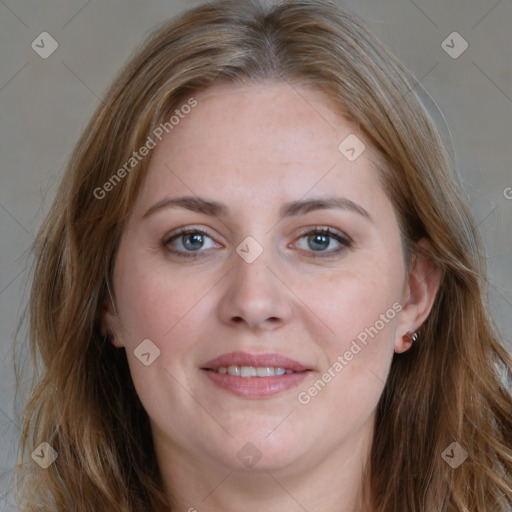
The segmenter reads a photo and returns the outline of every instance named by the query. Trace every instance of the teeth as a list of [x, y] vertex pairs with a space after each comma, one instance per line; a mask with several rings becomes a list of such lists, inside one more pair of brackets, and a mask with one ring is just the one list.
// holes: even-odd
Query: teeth
[[257, 368], [256, 369], [256, 373], [258, 377], [262, 377], [273, 376], [275, 375], [275, 369], [272, 367], [259, 367]]
[[257, 374], [256, 368], [252, 367], [242, 366], [240, 369], [240, 376], [243, 377], [255, 377]]
[[295, 371], [287, 369], [278, 367], [258, 367], [242, 366], [232, 365], [228, 367], [219, 367], [216, 371], [221, 374], [228, 374], [233, 376], [248, 377], [261, 377], [278, 376], [286, 374], [291, 374]]
[[236, 376], [240, 376], [240, 367], [238, 366], [232, 365], [227, 368], [227, 372], [231, 375]]

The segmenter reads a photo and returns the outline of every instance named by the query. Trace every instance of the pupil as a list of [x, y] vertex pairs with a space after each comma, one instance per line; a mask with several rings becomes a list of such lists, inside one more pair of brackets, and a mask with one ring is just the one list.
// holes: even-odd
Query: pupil
[[317, 240], [321, 239], [321, 241], [319, 242], [322, 246], [322, 248], [326, 248], [328, 245], [328, 237], [322, 234], [315, 234], [317, 235], [312, 235], [313, 240], [319, 241]]
[[[199, 248], [202, 244], [202, 234], [190, 234], [185, 240], [185, 246], [189, 249], [194, 249]], [[192, 242], [192, 247], [187, 247], [187, 242], [192, 239], [193, 239], [196, 241], [194, 242]], [[195, 248], [193, 244], [195, 243], [195, 242], [199, 242], [199, 246], [196, 245]]]

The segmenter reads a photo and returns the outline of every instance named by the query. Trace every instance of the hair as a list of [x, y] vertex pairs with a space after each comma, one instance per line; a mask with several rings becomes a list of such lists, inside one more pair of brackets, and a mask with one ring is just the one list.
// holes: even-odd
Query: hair
[[[309, 85], [323, 91], [358, 128], [377, 155], [375, 169], [396, 212], [408, 265], [413, 257], [430, 257], [442, 277], [431, 313], [418, 331], [419, 340], [407, 354], [395, 355], [378, 405], [374, 437], [363, 477], [367, 511], [376, 512], [468, 512], [511, 511], [512, 501], [512, 361], [489, 311], [484, 248], [457, 177], [456, 168], [429, 113], [418, 97], [419, 84], [394, 55], [355, 17], [326, 0], [289, 0], [273, 3], [229, 1], [212, 1], [188, 10], [154, 30], [116, 78], [77, 143], [53, 203], [34, 243], [35, 259], [29, 304], [30, 352], [35, 374], [25, 408], [17, 474], [18, 505], [23, 512], [57, 512], [84, 511], [135, 512], [169, 510], [172, 498], [165, 496], [151, 438], [149, 420], [132, 383], [125, 351], [115, 348], [101, 333], [102, 310], [111, 290], [112, 270], [120, 237], [145, 177], [150, 158], [143, 159], [102, 199], [95, 194], [169, 116], [195, 93], [221, 80], [236, 84], [274, 82]], [[59, 453], [54, 463], [44, 471], [27, 456], [44, 440]], [[469, 454], [467, 460], [454, 470], [442, 459], [442, 452], [455, 441]], [[430, 247], [419, 249], [417, 242], [425, 237]]]

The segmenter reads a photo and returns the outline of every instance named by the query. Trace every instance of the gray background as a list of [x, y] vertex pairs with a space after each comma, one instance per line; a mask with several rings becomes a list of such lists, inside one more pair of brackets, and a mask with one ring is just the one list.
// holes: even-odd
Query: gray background
[[[113, 77], [134, 49], [156, 24], [186, 8], [201, 3], [197, 1], [70, 0], [0, 0], [0, 109], [1, 113], [0, 268], [0, 511], [13, 510], [10, 478], [20, 431], [15, 411], [12, 360], [14, 330], [27, 296], [31, 242], [51, 202], [71, 149]], [[382, 38], [413, 72], [443, 113], [455, 146], [455, 152], [469, 202], [479, 225], [486, 247], [491, 287], [491, 305], [508, 344], [512, 338], [512, 276], [511, 272], [512, 208], [512, 185], [512, 0], [350, 0], [340, 3], [361, 16], [375, 33]], [[49, 32], [60, 46], [48, 59], [42, 59], [31, 47], [32, 41], [44, 31]], [[455, 30], [468, 42], [468, 49], [457, 59], [450, 57], [440, 45]]]

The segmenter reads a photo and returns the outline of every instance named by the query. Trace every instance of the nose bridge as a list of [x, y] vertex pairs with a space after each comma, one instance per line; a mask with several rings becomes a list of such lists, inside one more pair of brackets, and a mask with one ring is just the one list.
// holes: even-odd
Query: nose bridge
[[[255, 297], [261, 294], [268, 294], [276, 283], [270, 282], [275, 279], [268, 267], [272, 268], [273, 264], [273, 248], [270, 246], [272, 237], [267, 237], [262, 241], [258, 241], [254, 236], [248, 236], [236, 247], [236, 254], [233, 264], [235, 265], [233, 276], [237, 289], [244, 293], [249, 293]], [[263, 236], [260, 235], [259, 239], [262, 240]]]

